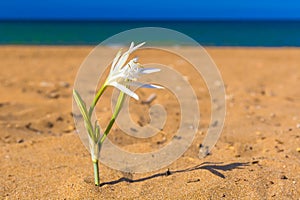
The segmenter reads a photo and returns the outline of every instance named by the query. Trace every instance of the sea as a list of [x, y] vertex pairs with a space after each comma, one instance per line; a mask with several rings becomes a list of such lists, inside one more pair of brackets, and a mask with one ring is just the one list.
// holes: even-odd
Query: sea
[[[120, 32], [135, 28], [148, 27], [159, 27], [171, 29], [178, 31], [192, 38], [200, 44], [204, 46], [234, 46], [257, 47], [300, 47], [300, 21], [0, 21], [0, 45], [96, 45], [110, 37]], [[160, 43], [165, 46], [164, 40]]]

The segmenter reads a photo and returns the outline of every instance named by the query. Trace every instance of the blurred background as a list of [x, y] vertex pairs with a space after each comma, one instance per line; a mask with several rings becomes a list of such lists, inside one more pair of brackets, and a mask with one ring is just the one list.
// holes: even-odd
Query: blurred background
[[61, 45], [94, 45], [98, 44], [107, 38], [119, 32], [138, 27], [162, 27], [174, 29], [188, 35], [198, 41], [203, 46], [300, 46], [300, 1], [296, 0], [257, 0], [247, 1], [232, 0], [224, 1], [220, 0], [202, 1], [187, 0], [183, 1], [173, 0], [167, 0], [135, 1], [131, 0], [123, 1], [109, 1], [89, 0], [85, 1], [75, 0], [54, 0], [48, 1], [26, 0], [0, 0], [0, 44]]

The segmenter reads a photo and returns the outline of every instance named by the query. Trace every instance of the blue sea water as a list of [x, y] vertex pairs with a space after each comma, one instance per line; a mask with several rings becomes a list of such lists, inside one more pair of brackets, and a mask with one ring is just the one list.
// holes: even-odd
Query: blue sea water
[[141, 27], [161, 27], [173, 29], [189, 36], [204, 46], [245, 46], [256, 47], [260, 46], [269, 47], [280, 47], [284, 46], [295, 47], [300, 47], [300, 21], [0, 21], [0, 44], [5, 45], [9, 44], [20, 45], [96, 45], [111, 36], [125, 30]]

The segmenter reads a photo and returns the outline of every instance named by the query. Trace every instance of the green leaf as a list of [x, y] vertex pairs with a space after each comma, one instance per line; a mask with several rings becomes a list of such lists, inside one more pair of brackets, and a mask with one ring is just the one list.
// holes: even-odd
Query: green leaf
[[81, 113], [85, 121], [88, 121], [89, 117], [88, 118], [86, 106], [84, 102], [78, 92], [74, 89], [73, 91], [73, 95], [76, 103], [77, 103], [77, 107], [78, 106]]
[[98, 142], [98, 141], [100, 137], [100, 128], [98, 124], [97, 125], [97, 121], [95, 121], [95, 134], [97, 142]]
[[85, 126], [91, 138], [95, 141], [95, 135], [93, 133], [93, 129], [90, 118], [88, 114], [88, 113], [85, 102], [82, 99], [78, 92], [74, 89], [73, 90], [73, 96], [81, 113], [83, 117]]

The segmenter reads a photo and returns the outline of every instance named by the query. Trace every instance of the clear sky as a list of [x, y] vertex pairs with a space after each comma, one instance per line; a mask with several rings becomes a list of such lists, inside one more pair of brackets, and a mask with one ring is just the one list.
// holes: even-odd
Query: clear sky
[[226, 19], [264, 19], [279, 19], [283, 20], [288, 19], [296, 19], [300, 20], [300, 0], [181, 0], [183, 1], [175, 0], [123, 0], [121, 1], [115, 0], [30, 0], [0, 0], [0, 19], [4, 20], [9, 19], [28, 19], [32, 20], [36, 19], [41, 20], [45, 19], [66, 20], [171, 20], [204, 20], [211, 19], [215, 20]]

